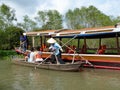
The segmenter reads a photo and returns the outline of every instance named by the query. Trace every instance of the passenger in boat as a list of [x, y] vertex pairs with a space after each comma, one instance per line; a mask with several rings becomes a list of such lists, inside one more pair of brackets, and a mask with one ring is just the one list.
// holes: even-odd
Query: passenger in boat
[[76, 49], [76, 46], [74, 44], [73, 47], [72, 45], [68, 51], [68, 53], [72, 53], [70, 54], [75, 53]]
[[28, 61], [28, 59], [30, 55], [30, 50], [26, 50], [25, 54], [24, 52], [25, 60], [26, 61]]
[[40, 47], [38, 45], [36, 48], [36, 51], [34, 52], [35, 62], [39, 62], [43, 61], [42, 56], [42, 52], [40, 51]]
[[97, 54], [104, 54], [106, 49], [106, 45], [101, 45], [99, 49], [97, 50]]
[[117, 25], [119, 24], [115, 24], [114, 27], [117, 28]]
[[65, 48], [65, 52], [68, 53], [69, 53], [70, 47], [70, 45], [69, 45]]
[[34, 49], [35, 48], [31, 47], [31, 51], [29, 55], [28, 56], [28, 62], [33, 62], [34, 63], [35, 62], [34, 53]]
[[47, 52], [47, 46], [44, 44], [42, 44], [40, 50], [45, 52], [46, 50]]
[[86, 45], [84, 44], [81, 49], [80, 53], [83, 54], [85, 54], [87, 50], [86, 47]]
[[120, 23], [116, 23], [118, 24], [115, 24], [115, 28], [120, 28]]
[[61, 63], [59, 64], [65, 64], [65, 63], [61, 58], [61, 52], [63, 52], [63, 50], [61, 46], [56, 42], [57, 41], [52, 38], [51, 38], [46, 41], [52, 45], [49, 47], [49, 51], [50, 49], [53, 53], [51, 56], [51, 62], [54, 63], [57, 61], [57, 64]]

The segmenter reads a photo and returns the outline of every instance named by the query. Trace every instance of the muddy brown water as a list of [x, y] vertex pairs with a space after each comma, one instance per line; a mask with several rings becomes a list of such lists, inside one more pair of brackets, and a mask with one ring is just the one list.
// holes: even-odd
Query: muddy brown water
[[22, 66], [12, 64], [10, 60], [0, 60], [0, 90], [120, 90], [120, 71], [118, 70], [99, 69], [90, 69], [86, 68], [81, 72], [68, 72], [54, 71], [41, 69], [37, 69], [35, 70], [34, 68]]

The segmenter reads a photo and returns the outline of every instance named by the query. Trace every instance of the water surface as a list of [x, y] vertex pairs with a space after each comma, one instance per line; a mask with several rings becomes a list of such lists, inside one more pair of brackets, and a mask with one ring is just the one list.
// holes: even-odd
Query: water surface
[[0, 59], [0, 90], [120, 90], [120, 71], [116, 70], [100, 69], [85, 69], [81, 72], [65, 72], [46, 70], [40, 69], [36, 69], [36, 70], [33, 68], [27, 67], [11, 64], [10, 60], [6, 60], [2, 61]]

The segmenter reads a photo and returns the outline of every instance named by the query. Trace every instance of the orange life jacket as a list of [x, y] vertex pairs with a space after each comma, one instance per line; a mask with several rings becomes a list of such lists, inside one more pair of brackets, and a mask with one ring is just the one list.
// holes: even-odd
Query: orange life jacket
[[43, 50], [46, 49], [46, 45], [44, 44], [43, 43], [40, 49], [41, 51], [45, 51]]
[[102, 45], [102, 47], [101, 45], [97, 53], [100, 54], [101, 54], [105, 53], [106, 47], [106, 45]]
[[41, 54], [39, 53], [38, 52], [35, 56], [35, 58], [42, 58]]

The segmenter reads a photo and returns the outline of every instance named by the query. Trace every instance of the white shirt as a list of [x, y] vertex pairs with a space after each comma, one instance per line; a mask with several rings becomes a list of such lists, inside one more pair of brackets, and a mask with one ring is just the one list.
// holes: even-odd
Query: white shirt
[[29, 57], [28, 62], [34, 62], [34, 52], [30, 52], [30, 59]]

